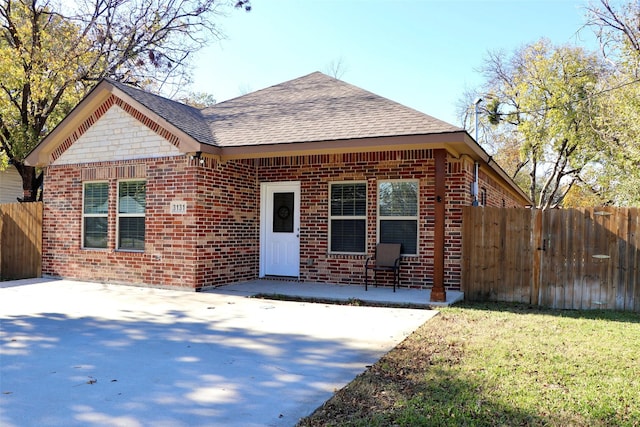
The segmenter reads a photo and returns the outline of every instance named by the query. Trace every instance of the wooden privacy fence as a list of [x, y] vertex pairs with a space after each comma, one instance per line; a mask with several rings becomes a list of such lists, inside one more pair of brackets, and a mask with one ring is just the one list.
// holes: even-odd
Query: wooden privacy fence
[[545, 210], [463, 207], [463, 259], [462, 286], [467, 300], [520, 302], [554, 308], [571, 309], [590, 309], [603, 308], [640, 312], [640, 208], [597, 208]]
[[8, 280], [37, 277], [41, 277], [42, 243], [42, 213], [43, 209], [41, 201], [36, 203], [22, 203], [0, 204], [0, 280]]

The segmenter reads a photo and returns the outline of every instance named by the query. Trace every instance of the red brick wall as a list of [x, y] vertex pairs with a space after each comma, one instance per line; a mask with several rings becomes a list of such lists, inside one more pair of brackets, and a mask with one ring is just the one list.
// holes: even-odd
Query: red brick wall
[[[405, 152], [393, 152], [328, 155], [266, 159], [258, 160], [258, 178], [259, 182], [282, 181], [301, 181], [301, 280], [349, 284], [362, 284], [364, 280], [363, 268], [366, 255], [352, 255], [329, 254], [328, 241], [328, 194], [330, 182], [356, 180], [368, 182], [368, 254], [373, 254], [377, 240], [376, 203], [378, 181], [392, 179], [418, 179], [420, 212], [419, 221], [419, 243], [418, 256], [408, 256], [403, 259], [401, 273], [402, 285], [419, 288], [431, 286], [433, 282], [434, 218], [435, 168], [432, 150], [417, 150]], [[473, 181], [473, 162], [448, 158], [446, 227], [445, 284], [450, 290], [460, 288], [462, 252], [462, 206], [471, 204], [470, 186]], [[493, 189], [494, 181], [484, 184], [497, 194], [502, 194], [498, 188]], [[508, 204], [517, 203], [509, 198]]]
[[[195, 168], [189, 167], [184, 157], [170, 157], [143, 161], [139, 160], [123, 163], [106, 162], [80, 166], [51, 166], [47, 168], [45, 180], [43, 227], [43, 274], [91, 281], [191, 288], [196, 286], [195, 274], [196, 258], [194, 249], [196, 237], [194, 221], [187, 216], [169, 215], [170, 200], [186, 200], [192, 209], [194, 198], [192, 194], [195, 189]], [[146, 179], [147, 185], [145, 232], [145, 249], [144, 253], [116, 250], [116, 204], [118, 179]], [[108, 249], [82, 249], [82, 194], [84, 181], [109, 181]]]
[[197, 278], [197, 287], [216, 285], [251, 279], [258, 277], [259, 257], [259, 189], [253, 161], [231, 161], [222, 163], [207, 157], [199, 167], [202, 178], [197, 185], [197, 216], [203, 219], [196, 224], [197, 240], [196, 252], [198, 261]]
[[[256, 278], [259, 273], [259, 192], [261, 182], [301, 181], [301, 280], [360, 285], [364, 282], [363, 269], [366, 255], [328, 254], [328, 222], [329, 182], [360, 180], [368, 182], [368, 254], [373, 253], [376, 244], [377, 184], [380, 179], [417, 179], [419, 183], [419, 255], [404, 258], [401, 276], [402, 286], [427, 287], [432, 285], [435, 169], [431, 150], [351, 154], [302, 156], [222, 162], [209, 158], [198, 160], [183, 156], [120, 162], [47, 167], [45, 181], [43, 231], [43, 274], [93, 281], [176, 287], [191, 289]], [[473, 162], [448, 158], [445, 283], [449, 290], [460, 287], [462, 246], [461, 236], [462, 206], [471, 205], [470, 185], [473, 180]], [[144, 253], [115, 251], [117, 180], [130, 178], [147, 179], [146, 237]], [[104, 250], [81, 249], [82, 207], [82, 183], [87, 180], [106, 180], [110, 183], [108, 249]], [[501, 206], [503, 197], [507, 207], [518, 203], [481, 172], [481, 185], [488, 189], [488, 205]], [[170, 214], [170, 203], [177, 200], [187, 201], [187, 213], [183, 215]]]
[[[92, 281], [149, 285], [192, 289], [254, 278], [258, 276], [258, 194], [255, 170], [252, 162], [232, 162], [220, 164], [212, 159], [204, 159], [203, 164], [186, 156], [123, 162], [107, 162], [98, 164], [49, 167], [46, 172], [43, 227], [43, 274]], [[118, 179], [143, 178], [147, 183], [144, 253], [116, 250], [116, 200]], [[82, 194], [84, 181], [105, 181], [109, 182], [109, 208], [108, 249], [82, 249]], [[187, 201], [187, 214], [179, 215], [170, 213], [171, 201]]]

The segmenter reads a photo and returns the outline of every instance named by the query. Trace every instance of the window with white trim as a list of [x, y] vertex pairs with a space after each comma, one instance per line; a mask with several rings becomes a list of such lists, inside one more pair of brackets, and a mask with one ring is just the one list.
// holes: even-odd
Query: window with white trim
[[144, 251], [145, 231], [146, 189], [146, 181], [132, 181], [118, 181], [118, 188], [117, 227], [117, 249], [121, 250], [140, 251]]
[[418, 192], [419, 184], [417, 180], [397, 180], [393, 181], [380, 181], [378, 185], [378, 234], [380, 243], [402, 243], [401, 251], [403, 255], [417, 255], [418, 239]]
[[341, 182], [339, 183], [330, 183], [330, 199], [329, 226], [330, 232], [329, 240], [330, 253], [366, 253], [367, 187], [366, 182]]
[[103, 249], [107, 248], [108, 214], [108, 194], [109, 186], [108, 182], [85, 182], [83, 185], [83, 217], [82, 240], [82, 247], [89, 249]]

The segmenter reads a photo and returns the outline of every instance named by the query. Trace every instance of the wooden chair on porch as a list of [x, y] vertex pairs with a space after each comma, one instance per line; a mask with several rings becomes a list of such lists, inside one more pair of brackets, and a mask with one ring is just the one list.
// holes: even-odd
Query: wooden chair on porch
[[399, 286], [399, 279], [401, 244], [393, 243], [377, 243], [375, 256], [367, 258], [365, 265], [365, 291], [369, 290], [368, 289], [369, 269], [374, 271], [374, 283], [377, 288], [377, 276], [379, 271], [393, 272], [393, 291], [396, 292], [396, 286]]

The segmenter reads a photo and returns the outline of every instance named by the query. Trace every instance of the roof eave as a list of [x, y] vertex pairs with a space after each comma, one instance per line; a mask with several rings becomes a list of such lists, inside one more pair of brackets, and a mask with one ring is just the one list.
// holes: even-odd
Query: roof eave
[[465, 144], [462, 138], [463, 131], [451, 132], [373, 137], [355, 138], [266, 144], [249, 144], [234, 146], [225, 146], [222, 150], [222, 159], [226, 160], [303, 155], [364, 152], [396, 150], [421, 149], [445, 149], [455, 156], [459, 156], [465, 149]]
[[499, 164], [495, 162], [489, 154], [465, 131], [465, 135], [466, 145], [472, 150], [474, 154], [472, 157], [476, 160], [481, 160], [483, 164], [489, 167], [493, 174], [508, 184], [511, 194], [522, 200], [527, 205], [532, 205], [532, 201], [529, 197], [502, 168]]

